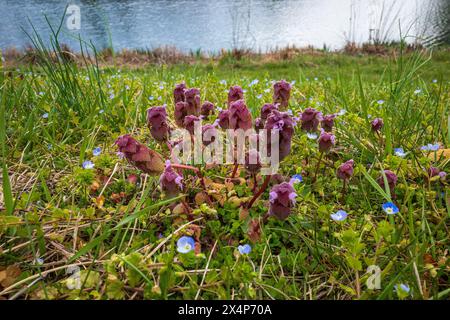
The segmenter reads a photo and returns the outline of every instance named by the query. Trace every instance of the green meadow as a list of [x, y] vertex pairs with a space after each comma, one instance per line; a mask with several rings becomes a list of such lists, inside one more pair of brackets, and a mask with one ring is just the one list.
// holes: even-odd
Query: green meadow
[[[0, 68], [0, 133], [2, 176], [0, 199], [0, 299], [417, 299], [446, 299], [450, 297], [449, 223], [450, 215], [449, 161], [450, 157], [450, 53], [449, 49], [404, 51], [401, 47], [385, 55], [306, 52], [282, 59], [265, 59], [263, 55], [237, 57], [231, 53], [216, 58], [130, 67], [118, 64], [105, 65], [93, 52], [73, 62], [56, 42], [52, 51], [45, 49], [39, 40], [35, 40], [35, 62]], [[265, 178], [259, 175], [252, 179], [241, 165], [232, 180], [233, 165], [209, 166], [199, 165], [183, 172], [184, 187], [176, 197], [168, 198], [160, 188], [160, 174], [147, 175], [117, 153], [116, 138], [127, 133], [166, 160], [170, 158], [168, 147], [155, 140], [147, 127], [146, 112], [149, 107], [166, 105], [170, 125], [174, 127], [174, 85], [184, 82], [188, 88], [199, 88], [202, 102], [206, 100], [225, 110], [230, 85], [240, 85], [244, 90], [244, 98], [253, 119], [259, 116], [263, 104], [272, 102], [273, 83], [282, 79], [293, 84], [288, 108], [294, 117], [309, 107], [326, 114], [337, 114], [333, 129], [335, 144], [327, 153], [319, 152], [318, 142], [296, 125], [290, 153], [281, 163], [279, 173], [286, 182], [294, 175], [302, 175], [302, 181], [294, 184], [296, 200], [288, 219], [265, 218], [270, 206], [269, 192], [277, 182], [272, 181], [247, 212], [243, 210]], [[336, 174], [337, 168], [350, 159], [354, 159], [354, 172], [349, 180], [343, 182]], [[195, 239], [195, 249], [183, 254], [177, 242], [183, 235]], [[389, 189], [384, 170], [391, 170], [398, 178], [394, 188]], [[399, 209], [397, 214], [387, 214], [381, 206], [392, 202]], [[385, 125], [378, 131], [372, 130], [371, 123], [375, 118], [382, 118]], [[348, 214], [344, 221], [336, 221], [330, 217], [340, 209]], [[218, 114], [217, 109], [207, 122], [213, 123]], [[201, 175], [207, 183], [205, 188], [195, 174]], [[430, 173], [430, 168], [436, 168], [440, 175]], [[250, 252], [239, 249], [250, 244]], [[205, 201], [204, 194], [209, 195], [213, 201]], [[260, 228], [251, 230], [255, 220]]]

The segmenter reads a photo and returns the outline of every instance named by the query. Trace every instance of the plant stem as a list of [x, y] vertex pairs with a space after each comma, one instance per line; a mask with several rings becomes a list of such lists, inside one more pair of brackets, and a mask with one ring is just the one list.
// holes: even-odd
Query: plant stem
[[314, 183], [316, 181], [318, 172], [319, 170], [321, 161], [323, 156], [323, 152], [320, 152], [319, 158], [317, 163], [314, 176], [312, 182]]
[[232, 180], [235, 176], [237, 172], [238, 166], [239, 166], [237, 162], [236, 163], [235, 161], [233, 170], [232, 173], [231, 178]]
[[258, 191], [253, 197], [248, 204], [246, 208], [249, 210], [252, 206], [254, 203], [259, 197], [267, 188], [270, 181], [271, 175], [267, 175], [262, 185]]

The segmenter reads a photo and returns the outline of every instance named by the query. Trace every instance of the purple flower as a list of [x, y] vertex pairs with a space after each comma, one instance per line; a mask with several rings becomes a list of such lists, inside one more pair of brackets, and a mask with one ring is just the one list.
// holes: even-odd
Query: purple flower
[[176, 103], [174, 112], [174, 116], [176, 124], [180, 127], [183, 127], [184, 125], [184, 119], [188, 114], [188, 103], [184, 102], [185, 101], [181, 101]]
[[167, 196], [172, 197], [177, 196], [179, 193], [183, 188], [182, 181], [182, 177], [176, 172], [175, 172], [171, 166], [170, 160], [167, 160], [165, 165], [165, 169], [163, 173], [161, 175], [159, 180], [161, 188], [165, 193]]
[[239, 100], [244, 99], [244, 94], [243, 89], [239, 86], [235, 85], [237, 86], [234, 86], [230, 87], [228, 94], [228, 105], [231, 106], [231, 102], [232, 103]]
[[165, 141], [169, 138], [170, 128], [167, 122], [167, 115], [166, 108], [162, 106], [158, 106], [156, 107], [152, 107], [147, 110], [147, 124], [150, 130], [150, 132], [154, 139], [158, 141]]
[[183, 83], [181, 83], [176, 85], [173, 93], [174, 97], [174, 100], [175, 104], [182, 101], [184, 102], [185, 100], [185, 94], [184, 92], [186, 88], [186, 85]]
[[442, 171], [440, 173], [439, 171], [439, 176], [441, 181], [444, 182], [446, 178], [447, 174], [446, 172]]
[[216, 129], [215, 125], [208, 124], [203, 126], [202, 127], [202, 141], [204, 146], [208, 146], [209, 144], [213, 143], [218, 135], [217, 129]]
[[155, 151], [151, 150], [146, 146], [138, 142], [133, 138], [127, 134], [118, 138], [115, 143], [118, 147], [120, 152], [124, 154], [128, 161], [136, 167], [145, 173], [150, 174], [157, 174], [161, 173], [164, 169], [164, 162], [161, 156]]
[[201, 107], [201, 115], [205, 116], [203, 117], [208, 117], [210, 115], [214, 112], [214, 104], [208, 101], [204, 101]]
[[189, 89], [184, 90], [185, 98], [186, 103], [187, 101], [188, 107], [187, 109], [188, 115], [199, 115], [201, 106], [200, 105], [200, 93], [199, 89], [195, 88], [191, 88]]
[[[391, 194], [392, 193], [396, 185], [398, 178], [396, 175], [396, 174], [389, 170], [384, 170], [384, 174], [385, 174], [388, 185], [390, 189]], [[377, 180], [378, 184], [383, 188], [385, 188], [384, 178], [382, 174]]]
[[275, 216], [281, 220], [285, 220], [290, 214], [292, 209], [295, 204], [296, 193], [292, 185], [286, 182], [273, 186], [271, 190], [269, 197], [270, 206], [269, 210], [269, 214]]
[[246, 153], [245, 158], [245, 169], [250, 173], [254, 174], [258, 173], [261, 168], [260, 156], [259, 155], [258, 151], [254, 149], [251, 149]]
[[290, 153], [291, 147], [291, 142], [294, 131], [294, 122], [292, 118], [285, 112], [281, 112], [277, 110], [273, 110], [266, 121], [265, 128], [267, 131], [267, 151], [269, 155], [271, 148], [271, 130], [279, 130], [279, 159], [281, 160], [285, 158]]
[[322, 129], [322, 131], [319, 137], [318, 141], [319, 147], [319, 151], [324, 152], [328, 152], [335, 144], [335, 137], [334, 135], [327, 132]]
[[300, 114], [301, 126], [302, 130], [304, 130], [308, 132], [312, 132], [317, 131], [318, 127], [319, 124], [322, 119], [322, 113], [313, 108], [306, 108], [303, 113]]
[[355, 160], [351, 159], [340, 165], [337, 170], [337, 177], [343, 180], [348, 180], [352, 177], [354, 169], [353, 167], [354, 161]]
[[440, 171], [439, 168], [431, 166], [428, 170], [428, 174], [430, 178], [434, 177], [439, 175]]
[[332, 132], [332, 129], [334, 125], [334, 120], [336, 117], [336, 115], [334, 114], [329, 114], [331, 115], [327, 115], [323, 116], [321, 123], [321, 126], [324, 130], [328, 132]]
[[222, 129], [224, 129], [224, 130], [229, 128], [229, 119], [230, 111], [226, 109], [225, 110], [221, 110], [218, 117], [217, 122]]
[[252, 128], [252, 116], [245, 103], [244, 100], [237, 100], [239, 101], [232, 102], [229, 109], [229, 125], [230, 129], [240, 129], [247, 130]]
[[184, 122], [183, 124], [185, 129], [192, 135], [194, 135], [195, 123], [198, 121], [200, 121], [200, 118], [194, 115], [189, 115], [184, 118]]
[[261, 109], [261, 118], [262, 120], [266, 120], [267, 118], [273, 110], [278, 110], [278, 105], [276, 104], [271, 104], [267, 103], [269, 104], [264, 104], [262, 108]]
[[92, 161], [88, 160], [87, 160], [82, 163], [82, 167], [85, 169], [93, 169], [95, 165], [94, 164]]
[[372, 131], [377, 132], [378, 132], [382, 129], [383, 125], [384, 124], [382, 119], [380, 118], [375, 118], [371, 123], [371, 125]]
[[291, 88], [291, 84], [285, 81], [286, 80], [282, 80], [280, 81], [275, 83], [273, 87], [274, 89], [273, 99], [274, 103], [278, 103], [280, 104], [280, 108], [283, 109], [287, 107], [289, 103]]

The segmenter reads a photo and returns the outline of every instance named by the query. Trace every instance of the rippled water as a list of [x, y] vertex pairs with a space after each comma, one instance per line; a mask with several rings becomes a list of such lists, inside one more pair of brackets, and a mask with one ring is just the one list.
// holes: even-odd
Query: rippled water
[[153, 48], [166, 45], [175, 46], [183, 50], [192, 50], [217, 51], [223, 48], [245, 47], [264, 51], [272, 48], [289, 45], [340, 48], [348, 41], [365, 42], [371, 39], [388, 40], [400, 40], [400, 34], [407, 35], [407, 42], [419, 41], [428, 45], [443, 43], [450, 43], [450, 0], [251, 0], [77, 0], [67, 2], [55, 0], [0, 0], [0, 48], [22, 47], [30, 43], [25, 31], [31, 32], [28, 18], [45, 40], [49, 38], [49, 31], [44, 15], [56, 26], [63, 15], [67, 4], [76, 4], [80, 9], [80, 30], [68, 30], [66, 23], [69, 15], [66, 15], [62, 27], [62, 41], [74, 48], [78, 47], [74, 36], [80, 34], [86, 40], [91, 40], [99, 48], [109, 47], [111, 43], [115, 49], [128, 48]]

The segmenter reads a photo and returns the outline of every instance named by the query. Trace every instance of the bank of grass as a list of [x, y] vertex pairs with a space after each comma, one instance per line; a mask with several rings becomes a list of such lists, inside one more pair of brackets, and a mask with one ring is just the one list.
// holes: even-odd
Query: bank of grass
[[[448, 182], [429, 181], [425, 171], [432, 165], [449, 172], [448, 148], [450, 144], [448, 51], [415, 51], [381, 56], [307, 52], [287, 59], [272, 59], [229, 56], [217, 59], [153, 65], [106, 65], [101, 69], [85, 60], [70, 62], [56, 42], [57, 53], [47, 52], [37, 41], [37, 64], [16, 66], [0, 72], [0, 142], [2, 146], [2, 209], [0, 216], [0, 296], [4, 298], [80, 299], [195, 299], [446, 299], [449, 295], [449, 231], [450, 203]], [[246, 219], [241, 219], [236, 203], [253, 194], [246, 184], [236, 183], [224, 196], [223, 203], [215, 203], [212, 213], [194, 198], [198, 188], [185, 191], [187, 201], [198, 214], [191, 220], [173, 210], [171, 203], [180, 199], [164, 200], [158, 190], [158, 178], [144, 175], [118, 157], [113, 143], [120, 134], [129, 133], [166, 157], [167, 149], [152, 140], [144, 121], [147, 107], [167, 103], [169, 114], [173, 111], [172, 91], [175, 84], [184, 80], [189, 87], [200, 87], [202, 98], [224, 108], [229, 85], [241, 85], [245, 90], [246, 101], [254, 116], [258, 116], [261, 105], [272, 100], [272, 79], [295, 82], [289, 108], [295, 114], [308, 107], [314, 107], [326, 114], [346, 110], [336, 121], [336, 148], [323, 162], [316, 182], [312, 178], [318, 159], [317, 143], [297, 128], [291, 154], [281, 165], [281, 173], [287, 177], [302, 173], [304, 181], [296, 186], [297, 205], [292, 215], [284, 222], [271, 219], [263, 226], [261, 240], [253, 244], [250, 255], [238, 255], [236, 246], [249, 242]], [[337, 165], [351, 158], [355, 159], [356, 169], [345, 196], [341, 196], [342, 186], [335, 173]], [[176, 240], [183, 234], [197, 234], [201, 247], [200, 254], [176, 252]], [[384, 168], [398, 173], [399, 181], [394, 195], [378, 187], [374, 181]], [[370, 289], [366, 284], [368, 266], [379, 266], [381, 282], [380, 289]], [[204, 174], [220, 183], [230, 174], [231, 166], [203, 170]], [[249, 214], [256, 219], [267, 213], [268, 197], [266, 192]], [[397, 216], [387, 217], [380, 206], [389, 199], [394, 200], [401, 210]], [[370, 131], [370, 120], [376, 117], [385, 119], [381, 139]], [[347, 210], [349, 217], [342, 223], [333, 222], [329, 215], [339, 209]], [[434, 153], [422, 152], [420, 146], [438, 142], [441, 151]], [[394, 155], [395, 147], [403, 147], [407, 155], [404, 159]], [[81, 167], [84, 160], [94, 161], [95, 169], [88, 170]], [[77, 270], [81, 271], [81, 287], [75, 289]], [[394, 289], [400, 284], [406, 284], [411, 292]], [[102, 147], [101, 156], [93, 156], [92, 149]]]

